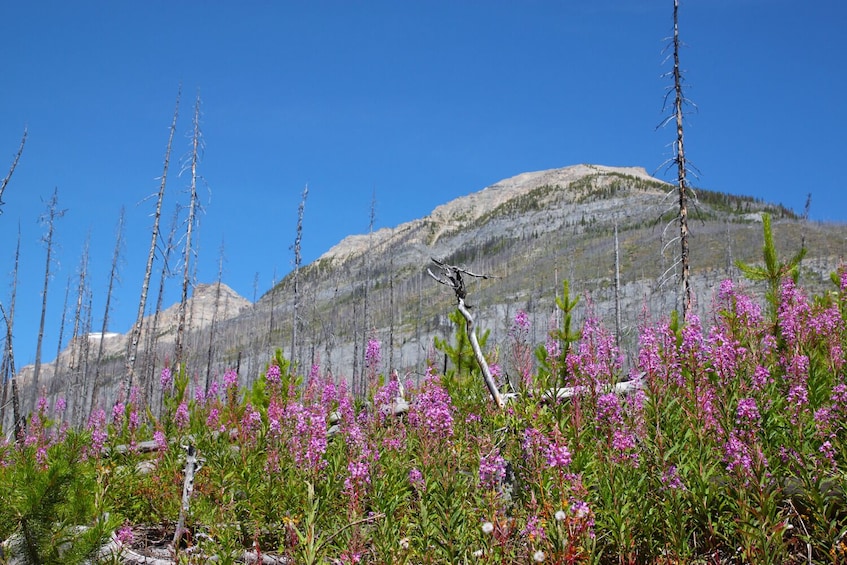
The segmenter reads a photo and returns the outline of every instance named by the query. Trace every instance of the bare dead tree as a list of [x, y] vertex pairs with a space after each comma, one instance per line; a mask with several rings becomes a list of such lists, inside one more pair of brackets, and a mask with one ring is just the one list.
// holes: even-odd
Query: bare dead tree
[[48, 232], [42, 239], [47, 248], [45, 268], [45, 274], [42, 295], [42, 305], [34, 368], [31, 399], [34, 408], [38, 395], [38, 389], [41, 367], [41, 359], [47, 304], [48, 288], [50, 277], [50, 270], [53, 247], [53, 238], [56, 220], [62, 217], [66, 211], [58, 209], [58, 194], [56, 188], [47, 205], [47, 211], [41, 218], [41, 224], [47, 223]]
[[23, 151], [28, 133], [27, 129], [25, 127], [18, 151], [15, 156], [9, 171], [2, 181], [0, 181], [0, 214], [2, 214], [2, 207], [4, 203], [2, 199], [4, 193], [17, 166]]
[[466, 320], [466, 331], [477, 361], [483, 374], [484, 381], [496, 405], [501, 409], [504, 405], [504, 401], [497, 387], [487, 362], [483, 354], [477, 338], [474, 323], [474, 319], [465, 301], [467, 292], [463, 275], [476, 278], [487, 279], [491, 276], [472, 273], [462, 268], [446, 264], [433, 258], [432, 260], [440, 271], [438, 275], [434, 274], [431, 269], [427, 269], [428, 274], [439, 283], [449, 287], [455, 292], [458, 310]]
[[87, 397], [87, 390], [82, 379], [83, 360], [82, 355], [84, 338], [87, 342], [87, 335], [83, 333], [84, 321], [82, 317], [84, 312], [86, 295], [90, 241], [90, 232], [86, 238], [81, 257], [78, 273], [77, 299], [75, 309], [70, 354], [69, 369], [72, 374], [66, 381], [66, 397], [71, 407], [69, 411], [71, 423], [78, 423], [82, 415], [82, 405]]
[[150, 399], [152, 404], [153, 395], [154, 375], [156, 367], [156, 353], [158, 337], [158, 329], [163, 302], [166, 278], [170, 275], [169, 267], [171, 255], [175, 247], [176, 232], [179, 220], [179, 205], [174, 211], [167, 241], [161, 251], [163, 262], [161, 270], [156, 305], [150, 329], [147, 333], [147, 341], [145, 347], [145, 353], [146, 397]]
[[212, 318], [209, 333], [209, 342], [207, 354], [207, 362], [204, 393], [208, 394], [211, 380], [211, 368], [216, 335], [218, 314], [219, 310], [224, 259], [224, 243], [222, 239], [220, 248], [219, 259], [219, 269], [216, 284]]
[[394, 253], [390, 252], [389, 281], [389, 361], [388, 365], [389, 369], [388, 374], [389, 376], [393, 375], [395, 370], [394, 359], [395, 335], [395, 302], [394, 279]]
[[120, 211], [115, 245], [107, 288], [106, 300], [99, 341], [91, 399], [89, 406], [89, 411], [93, 410], [99, 396], [102, 384], [101, 380], [102, 360], [111, 307], [111, 300], [115, 281], [118, 277], [118, 266], [123, 240], [125, 213], [123, 206]]
[[360, 373], [359, 362], [359, 326], [358, 303], [354, 301], [353, 306], [353, 313], [352, 317], [353, 329], [353, 342], [354, 346], [352, 375], [353, 383], [353, 396], [360, 399], [364, 397], [364, 378], [365, 371], [363, 366]]
[[272, 281], [272, 285], [270, 293], [270, 311], [268, 331], [267, 349], [269, 350], [273, 343], [274, 322], [276, 293], [276, 268], [274, 268]]
[[361, 334], [361, 357], [359, 358], [359, 352], [355, 350], [354, 354], [358, 359], [354, 360], [359, 364], [360, 372], [359, 378], [360, 380], [359, 393], [363, 398], [367, 391], [366, 363], [367, 345], [370, 325], [369, 294], [373, 276], [372, 270], [373, 240], [373, 231], [375, 222], [376, 202], [376, 195], [374, 189], [372, 196], [369, 217], [368, 240], [368, 247], [366, 252], [362, 257], [365, 275], [365, 279], [363, 289], [363, 306]]
[[201, 101], [198, 94], [195, 104], [193, 124], [192, 147], [190, 161], [190, 183], [189, 188], [190, 198], [184, 245], [183, 264], [183, 282], [179, 309], [174, 361], [178, 370], [183, 362], [187, 304], [191, 270], [192, 244], [192, 237], [197, 219], [199, 205], [197, 189], [198, 175], [197, 170], [202, 149], [202, 142], [200, 126], [200, 109]]
[[251, 308], [251, 321], [249, 325], [249, 332], [252, 348], [251, 347], [250, 362], [248, 368], [248, 374], [252, 377], [255, 373], [255, 366], [259, 356], [260, 346], [258, 331], [259, 326], [258, 305], [259, 272], [254, 273], [253, 290], [253, 298]]
[[4, 380], [8, 378], [11, 381], [14, 424], [13, 426], [16, 443], [21, 444], [24, 440], [24, 422], [21, 415], [19, 390], [18, 389], [12, 344], [13, 324], [2, 305], [0, 303], [0, 314], [3, 318], [6, 326], [6, 346], [3, 360]]
[[69, 294], [71, 286], [71, 276], [69, 275], [67, 280], [63, 306], [59, 328], [59, 333], [57, 343], [57, 352], [54, 365], [53, 377], [51, 383], [52, 387], [57, 387], [61, 384], [59, 379], [60, 363], [60, 358], [62, 350], [66, 321], [68, 306]]
[[[128, 349], [126, 357], [124, 392], [124, 397], [128, 398], [135, 379], [135, 367], [146, 307], [150, 281], [158, 242], [160, 237], [159, 227], [174, 136], [176, 130], [181, 92], [180, 87], [177, 97], [164, 158], [163, 172], [161, 177], [154, 215], [154, 220], [151, 232], [151, 241], [147, 259], [144, 278], [142, 284], [136, 320], [131, 330], [128, 342]], [[141, 386], [142, 396], [147, 391], [147, 386]], [[141, 398], [142, 406], [146, 401], [146, 395]]]
[[615, 269], [614, 288], [615, 316], [615, 327], [616, 345], [620, 348], [621, 322], [620, 285], [620, 257], [619, 246], [618, 223], [616, 218], [614, 225], [614, 265]]
[[295, 356], [297, 344], [299, 319], [298, 317], [299, 297], [299, 272], [302, 260], [301, 255], [301, 248], [304, 212], [306, 201], [308, 194], [308, 183], [304, 188], [298, 208], [298, 217], [296, 231], [295, 241], [293, 245], [294, 257], [293, 288], [292, 332], [291, 341], [291, 359], [293, 366], [297, 366]]
[[691, 297], [689, 249], [688, 208], [689, 196], [696, 197], [686, 181], [689, 168], [684, 149], [684, 108], [692, 103], [684, 96], [683, 87], [683, 73], [680, 66], [680, 43], [678, 22], [679, 0], [674, 0], [673, 17], [673, 34], [671, 42], [672, 50], [673, 69], [665, 75], [673, 78], [673, 84], [666, 93], [664, 106], [666, 110], [673, 93], [673, 108], [671, 114], [661, 123], [660, 128], [673, 121], [676, 126], [676, 139], [673, 145], [673, 157], [668, 161], [671, 166], [675, 164], [677, 171], [677, 184], [676, 189], [678, 200], [678, 211], [677, 220], [679, 228], [682, 310], [682, 318], [686, 319], [691, 309]]
[[19, 438], [20, 414], [20, 402], [15, 375], [13, 341], [13, 330], [17, 289], [20, 252], [21, 233], [19, 224], [12, 280], [12, 287], [10, 299], [8, 316], [3, 315], [6, 327], [5, 345], [0, 376], [3, 381], [2, 403], [0, 401], [0, 427], [5, 420], [5, 412], [8, 396], [7, 387], [11, 384], [12, 388], [13, 414], [15, 421], [15, 437]]
[[83, 384], [83, 390], [78, 403], [79, 417], [79, 423], [81, 424], [85, 421], [86, 415], [84, 411], [87, 406], [87, 397], [89, 385], [90, 356], [91, 350], [91, 342], [90, 337], [92, 332], [93, 322], [93, 294], [88, 286], [85, 292], [84, 320], [82, 330], [84, 338], [82, 342], [82, 347], [80, 353], [80, 379]]

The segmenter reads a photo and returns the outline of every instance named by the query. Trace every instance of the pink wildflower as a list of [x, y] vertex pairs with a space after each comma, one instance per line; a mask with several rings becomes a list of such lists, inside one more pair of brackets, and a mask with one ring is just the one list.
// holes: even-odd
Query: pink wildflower
[[184, 430], [188, 426], [189, 422], [189, 413], [187, 403], [183, 400], [179, 405], [176, 412], [174, 417], [174, 421], [176, 425], [179, 430]]
[[479, 479], [481, 487], [488, 490], [493, 490], [499, 487], [505, 477], [506, 471], [506, 464], [498, 449], [495, 449], [491, 454], [481, 457], [479, 467]]
[[164, 391], [169, 391], [173, 384], [173, 378], [172, 373], [169, 367], [164, 367], [161, 372], [160, 377], [160, 382], [161, 386]]

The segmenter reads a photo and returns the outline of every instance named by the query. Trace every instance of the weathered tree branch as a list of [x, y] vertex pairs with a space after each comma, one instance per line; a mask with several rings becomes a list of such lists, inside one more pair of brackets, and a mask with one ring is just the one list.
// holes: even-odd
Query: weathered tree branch
[[497, 387], [486, 360], [483, 354], [477, 338], [474, 326], [474, 320], [465, 301], [467, 293], [464, 282], [463, 274], [472, 277], [486, 279], [491, 277], [487, 275], [476, 274], [459, 267], [448, 265], [433, 258], [431, 259], [441, 271], [440, 275], [434, 274], [431, 269], [427, 269], [428, 274], [436, 281], [453, 289], [457, 299], [457, 308], [466, 321], [467, 333], [477, 361], [483, 374], [484, 381], [494, 401], [500, 409], [504, 406], [504, 400]]
[[175, 530], [173, 541], [174, 551], [178, 551], [180, 541], [185, 530], [185, 520], [190, 508], [190, 500], [194, 487], [194, 480], [196, 472], [202, 467], [203, 459], [196, 457], [196, 448], [192, 443], [186, 446], [187, 454], [182, 499], [178, 521]]

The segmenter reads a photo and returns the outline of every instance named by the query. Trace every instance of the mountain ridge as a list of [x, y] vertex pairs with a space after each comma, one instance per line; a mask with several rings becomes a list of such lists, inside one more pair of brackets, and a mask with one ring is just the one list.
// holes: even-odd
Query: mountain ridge
[[[585, 296], [576, 323], [589, 312], [609, 323], [614, 321], [614, 231], [617, 226], [621, 276], [617, 302], [622, 312], [621, 339], [624, 347], [634, 346], [645, 309], [664, 315], [676, 307], [678, 292], [672, 276], [675, 259], [672, 186], [649, 175], [642, 167], [574, 166], [519, 174], [436, 207], [429, 215], [389, 228], [345, 237], [316, 260], [300, 269], [298, 286], [297, 341], [292, 349], [294, 287], [292, 273], [253, 303], [222, 284], [216, 315], [212, 315], [216, 285], [196, 285], [190, 301], [204, 306], [188, 318], [191, 325], [186, 337], [187, 361], [195, 387], [205, 379], [219, 378], [226, 369], [238, 368], [248, 385], [257, 378], [277, 348], [305, 374], [313, 363], [338, 379], [350, 380], [361, 374], [366, 339], [378, 339], [384, 344], [384, 371], [394, 370], [419, 378], [427, 362], [434, 362], [433, 337], [448, 338], [454, 330], [447, 316], [455, 307], [454, 295], [426, 275], [432, 257], [492, 276], [488, 280], [468, 282], [468, 303], [474, 306], [479, 328], [492, 330], [489, 354], [496, 358], [508, 337], [511, 320], [518, 309], [528, 311], [533, 324], [531, 342], [542, 343], [555, 313], [555, 298], [566, 278], [574, 295]], [[803, 264], [802, 283], [822, 288], [842, 258], [847, 226], [805, 221], [786, 208], [745, 197], [700, 189], [699, 216], [691, 218], [692, 280], [699, 307], [707, 306], [713, 289], [721, 278], [740, 278], [733, 261], [761, 262], [761, 213], [771, 212], [780, 255], [791, 255], [804, 241], [810, 250]], [[171, 356], [175, 324], [168, 323], [179, 304], [162, 311], [156, 346], [141, 356], [142, 374], [149, 392], [154, 394], [155, 375]], [[126, 336], [121, 335], [102, 368], [105, 381], [103, 402], [106, 406], [120, 394]], [[62, 383], [86, 378], [81, 367], [67, 362], [61, 354], [56, 365], [46, 364], [47, 396], [58, 397], [67, 389]], [[22, 393], [28, 380], [25, 368], [21, 373]]]

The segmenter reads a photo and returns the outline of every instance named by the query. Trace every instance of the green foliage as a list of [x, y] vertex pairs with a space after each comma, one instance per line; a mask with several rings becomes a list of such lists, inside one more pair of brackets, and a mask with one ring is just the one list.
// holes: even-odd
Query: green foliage
[[80, 564], [88, 561], [97, 553], [117, 524], [116, 518], [106, 518], [91, 496], [96, 489], [92, 466], [79, 460], [81, 448], [79, 436], [73, 435], [62, 445], [51, 448], [46, 454], [46, 464], [39, 463], [32, 447], [20, 454], [19, 462], [4, 473], [2, 484], [7, 485], [0, 490], [0, 538], [10, 538], [11, 554], [25, 564]]
[[579, 300], [578, 296], [571, 298], [569, 288], [569, 281], [565, 280], [563, 283], [562, 296], [556, 296], [555, 303], [561, 314], [561, 326], [550, 331], [549, 338], [557, 343], [559, 351], [558, 357], [551, 358], [546, 344], [541, 344], [536, 347], [535, 354], [539, 368], [539, 378], [544, 388], [553, 389], [566, 386], [567, 380], [567, 367], [566, 360], [574, 344], [580, 340], [581, 332], [573, 328], [573, 314]]
[[748, 264], [741, 261], [736, 261], [736, 265], [746, 277], [753, 281], [765, 281], [768, 285], [767, 298], [772, 318], [775, 322], [779, 301], [779, 291], [781, 283], [786, 277], [790, 277], [796, 283], [799, 276], [799, 266], [808, 249], [802, 247], [788, 262], [780, 262], [777, 257], [777, 253], [773, 237], [770, 214], [764, 213], [762, 217], [764, 241], [763, 248], [763, 254], [764, 266], [757, 266]]
[[[120, 436], [108, 439], [109, 450], [82, 462], [78, 454], [89, 447], [90, 435], [52, 435], [54, 425], [42, 414], [30, 420], [30, 447], [0, 446], [0, 537], [32, 542], [33, 562], [78, 562], [114, 524], [99, 519], [105, 512], [167, 531], [179, 512], [185, 457], [174, 441], [190, 437], [205, 463], [198, 473], [187, 521], [195, 553], [178, 556], [185, 563], [201, 563], [214, 554], [222, 563], [237, 563], [245, 550], [259, 549], [298, 563], [528, 563], [539, 557], [550, 563], [839, 563], [847, 560], [847, 426], [847, 380], [843, 377], [847, 295], [837, 274], [838, 290], [819, 297], [781, 296], [780, 327], [762, 315], [760, 306], [725, 283], [707, 328], [672, 312], [667, 319], [643, 327], [632, 368], [644, 388], [625, 395], [612, 390], [618, 371], [613, 336], [593, 320], [578, 332], [572, 318], [578, 303], [565, 282], [557, 302], [562, 320], [551, 336], [559, 348], [554, 356], [540, 349], [537, 382], [572, 386], [574, 396], [557, 400], [527, 392], [496, 410], [473, 375], [477, 370], [461, 315], [453, 313], [456, 336], [438, 345], [452, 363], [448, 376], [432, 369], [424, 387], [406, 386], [407, 413], [397, 416], [378, 409], [392, 398], [377, 390], [368, 391], [370, 402], [357, 405], [330, 380], [318, 377], [304, 385], [278, 351], [272, 363], [281, 367], [280, 383], [264, 378], [249, 389], [230, 383], [225, 394], [190, 404], [190, 424], [174, 422], [168, 448], [152, 455], [113, 448]], [[167, 404], [189, 395], [177, 385]], [[47, 465], [35, 445], [47, 445]], [[316, 449], [321, 455], [316, 463], [305, 460]], [[150, 472], [140, 472], [139, 463], [152, 464]], [[767, 260], [780, 271], [776, 255]], [[125, 433], [112, 424], [109, 434]]]
[[[481, 371], [477, 363], [470, 340], [467, 333], [467, 327], [465, 319], [457, 308], [448, 317], [455, 327], [452, 344], [446, 339], [442, 339], [436, 336], [434, 342], [435, 349], [445, 355], [449, 361], [447, 370], [444, 376], [446, 380], [458, 383], [465, 383], [481, 374]], [[477, 328], [477, 337], [480, 347], [484, 348], [489, 337], [490, 330], [480, 332]]]

